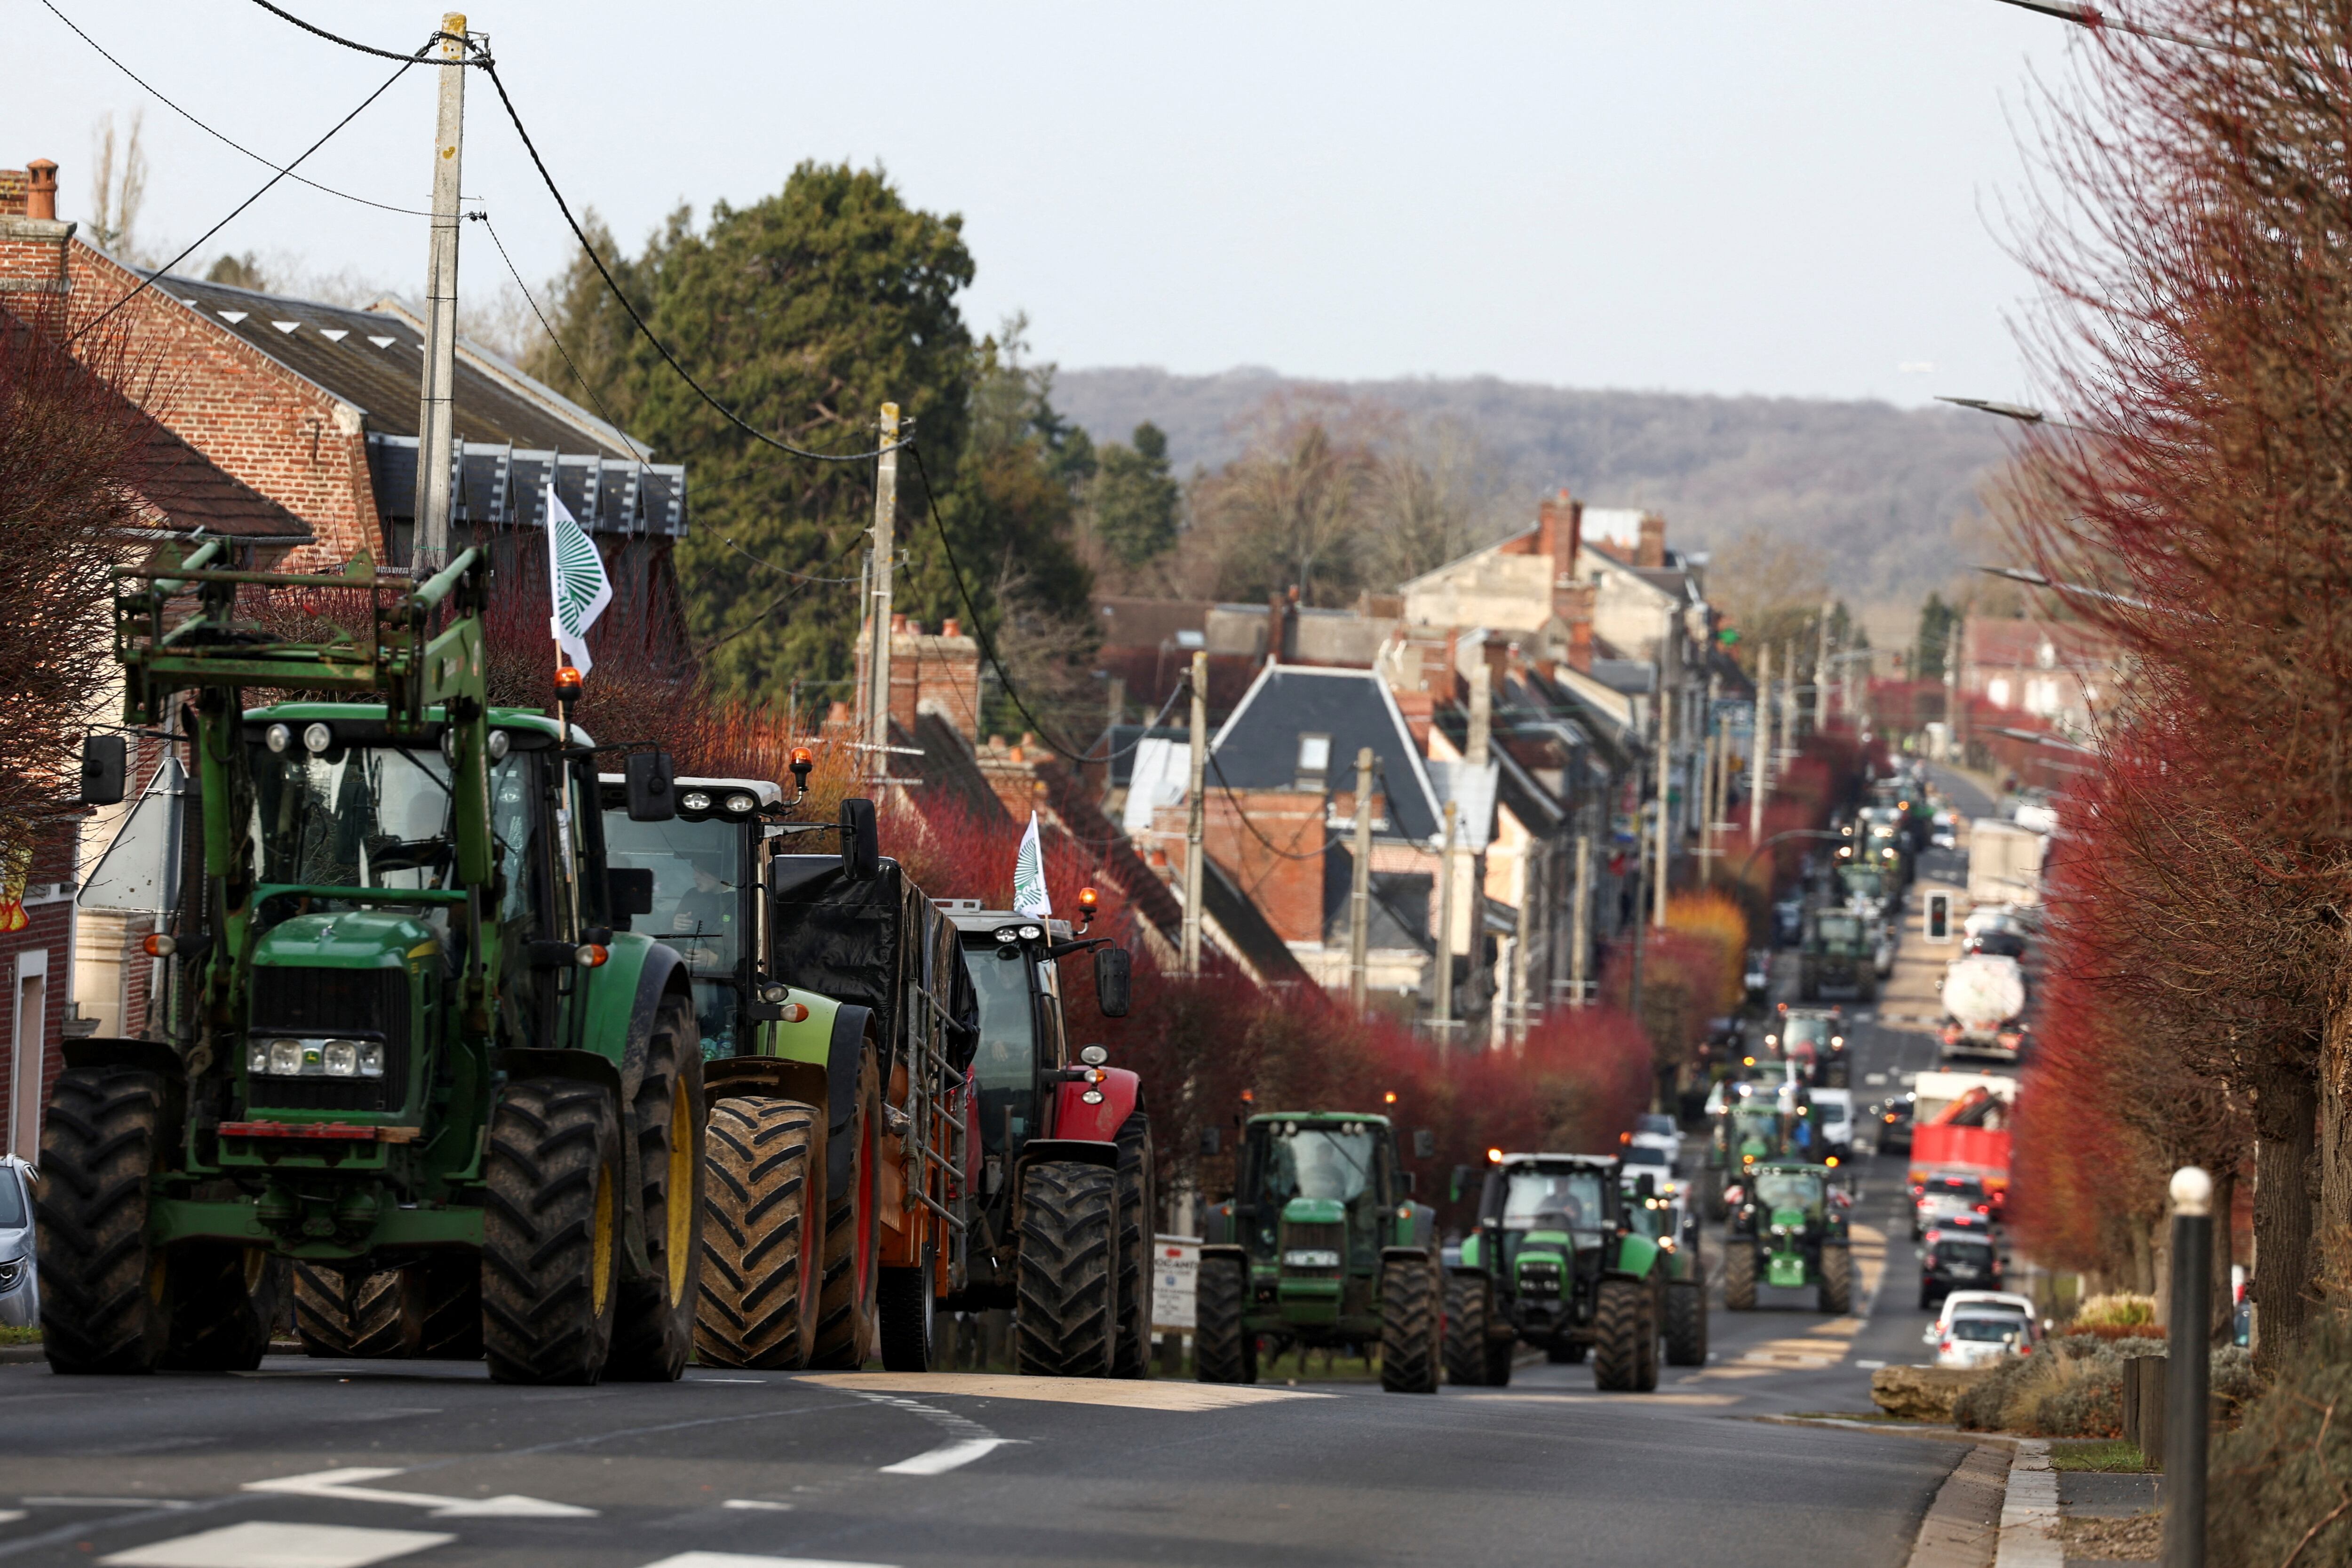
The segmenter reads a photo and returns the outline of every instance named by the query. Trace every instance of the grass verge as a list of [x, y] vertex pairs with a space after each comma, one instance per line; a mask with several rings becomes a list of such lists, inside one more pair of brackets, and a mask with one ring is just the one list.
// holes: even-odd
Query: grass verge
[[2061, 1470], [2108, 1472], [2146, 1472], [2155, 1468], [2134, 1443], [2119, 1439], [2055, 1440], [2050, 1444], [2049, 1457], [2053, 1468]]

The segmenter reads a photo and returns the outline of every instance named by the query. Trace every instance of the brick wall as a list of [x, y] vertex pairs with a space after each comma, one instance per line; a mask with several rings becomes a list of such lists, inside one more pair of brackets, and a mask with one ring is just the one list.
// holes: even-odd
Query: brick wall
[[[1209, 859], [1223, 867], [1285, 942], [1320, 943], [1323, 938], [1325, 912], [1326, 796], [1319, 792], [1223, 790], [1212, 784], [1207, 794], [1203, 820], [1203, 849]], [[1186, 807], [1180, 805], [1157, 808], [1150, 842], [1166, 852], [1173, 879], [1180, 881], [1185, 856]]]
[[17, 1104], [18, 957], [35, 950], [47, 954], [39, 1037], [32, 1047], [40, 1053], [40, 1071], [24, 1085], [34, 1106], [40, 1106], [62, 1065], [61, 1050], [71, 986], [72, 885], [76, 879], [72, 834], [69, 829], [51, 836], [37, 847], [29, 870], [26, 928], [0, 936], [0, 1142], [28, 1160], [37, 1156], [37, 1135], [22, 1136], [18, 1130], [37, 1128], [37, 1110], [28, 1118]]

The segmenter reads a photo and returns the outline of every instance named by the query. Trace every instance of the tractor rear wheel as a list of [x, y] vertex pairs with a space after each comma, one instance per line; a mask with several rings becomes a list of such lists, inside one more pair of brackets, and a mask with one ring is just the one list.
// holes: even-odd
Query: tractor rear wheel
[[1156, 1212], [1154, 1160], [1148, 1117], [1139, 1109], [1128, 1117], [1118, 1136], [1117, 1185], [1119, 1212], [1118, 1247], [1118, 1338], [1113, 1375], [1124, 1378], [1148, 1378], [1151, 1370], [1150, 1343], [1153, 1316], [1152, 1218]]
[[420, 1359], [478, 1361], [484, 1355], [480, 1265], [477, 1254], [447, 1250], [427, 1258], [403, 1269], [404, 1282], [418, 1327], [415, 1355]]
[[1672, 1281], [1667, 1288], [1665, 1324], [1666, 1360], [1675, 1366], [1702, 1366], [1707, 1359], [1708, 1337], [1707, 1301], [1704, 1282], [1698, 1279]]
[[1753, 1310], [1757, 1301], [1757, 1279], [1756, 1257], [1753, 1243], [1745, 1238], [1735, 1237], [1726, 1248], [1724, 1279], [1724, 1296], [1727, 1309], [1738, 1311]]
[[882, 1268], [877, 1289], [880, 1352], [885, 1370], [895, 1372], [927, 1372], [932, 1369], [936, 1349], [935, 1247], [926, 1244], [918, 1266]]
[[155, 1074], [120, 1068], [68, 1068], [55, 1083], [41, 1130], [37, 1243], [44, 1349], [53, 1372], [60, 1373], [143, 1373], [154, 1371], [169, 1344], [169, 1263], [148, 1240], [149, 1180], [159, 1158], [163, 1086]]
[[1197, 1275], [1194, 1342], [1196, 1380], [1207, 1383], [1255, 1384], [1257, 1380], [1256, 1336], [1247, 1331], [1244, 1323], [1248, 1269], [1244, 1260], [1225, 1257], [1202, 1258]]
[[1486, 1340], [1484, 1347], [1484, 1381], [1486, 1386], [1506, 1386], [1511, 1380], [1517, 1349], [1516, 1336], [1496, 1337], [1491, 1334]]
[[611, 1094], [600, 1085], [570, 1079], [541, 1079], [509, 1082], [494, 1110], [485, 1166], [487, 1196], [482, 1261], [485, 1348], [493, 1381], [533, 1384], [594, 1384], [607, 1362], [613, 1338], [622, 1251], [623, 1172], [619, 1112]]
[[218, 1242], [194, 1242], [172, 1248], [168, 1268], [170, 1333], [161, 1367], [173, 1371], [252, 1371], [267, 1352], [278, 1306], [277, 1276], [266, 1249]]
[[718, 1100], [711, 1110], [707, 1144], [702, 1276], [696, 1316], [696, 1356], [707, 1364], [761, 1370], [797, 1370], [805, 1366], [814, 1343], [821, 1273], [817, 1215], [822, 1212], [822, 1111], [798, 1101], [730, 1098]]
[[1646, 1282], [1614, 1277], [1601, 1281], [1596, 1307], [1592, 1358], [1596, 1388], [1611, 1391], [1634, 1391], [1642, 1389], [1643, 1360], [1649, 1361], [1651, 1386], [1654, 1386], [1654, 1363], [1657, 1329], [1652, 1310], [1654, 1293]]
[[1381, 1385], [1388, 1392], [1434, 1394], [1440, 1382], [1444, 1331], [1443, 1289], [1438, 1263], [1420, 1258], [1395, 1258], [1384, 1261], [1381, 1271]]
[[1819, 1297], [1820, 1310], [1827, 1314], [1844, 1315], [1852, 1309], [1852, 1256], [1847, 1247], [1825, 1246], [1821, 1250]]
[[308, 1356], [322, 1359], [395, 1359], [415, 1354], [419, 1328], [409, 1307], [401, 1271], [393, 1269], [347, 1273], [327, 1265], [297, 1261], [293, 1268], [296, 1334]]
[[1486, 1343], [1487, 1318], [1488, 1280], [1483, 1273], [1465, 1270], [1447, 1274], [1445, 1285], [1444, 1362], [1447, 1382], [1459, 1385], [1480, 1385], [1486, 1382], [1487, 1358]]
[[1109, 1377], [1115, 1365], [1118, 1211], [1116, 1174], [1110, 1168], [1073, 1162], [1045, 1162], [1027, 1167], [1019, 1198], [1022, 1214], [1017, 1263], [1016, 1366], [1024, 1374]]
[[693, 1346], [701, 1262], [705, 1124], [699, 1028], [689, 999], [674, 994], [663, 1001], [648, 1039], [646, 1064], [629, 1119], [638, 1154], [641, 1188], [638, 1197], [651, 1276], [622, 1282], [606, 1376], [624, 1381], [674, 1381], [681, 1375]]
[[882, 1128], [879, 1067], [871, 1048], [862, 1053], [854, 1117], [845, 1133], [852, 1151], [847, 1189], [842, 1193], [826, 1192], [818, 1320], [809, 1365], [818, 1368], [855, 1371], [875, 1353], [878, 1334], [879, 1234], [878, 1187]]

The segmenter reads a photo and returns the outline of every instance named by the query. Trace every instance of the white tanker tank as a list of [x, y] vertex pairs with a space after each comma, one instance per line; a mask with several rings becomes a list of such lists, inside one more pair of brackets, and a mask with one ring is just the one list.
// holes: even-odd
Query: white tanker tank
[[1948, 964], [1941, 994], [1946, 1018], [1941, 1036], [1944, 1056], [1987, 1055], [2014, 1059], [2020, 1053], [2025, 1033], [2021, 1021], [2027, 1001], [2027, 983], [2019, 961], [2010, 957], [1978, 952]]

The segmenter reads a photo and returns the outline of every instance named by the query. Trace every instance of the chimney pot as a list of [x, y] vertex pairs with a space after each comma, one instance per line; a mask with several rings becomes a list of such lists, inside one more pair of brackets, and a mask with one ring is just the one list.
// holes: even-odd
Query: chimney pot
[[947, 638], [954, 638], [961, 636], [960, 620], [952, 616], [944, 620], [940, 635]]
[[1665, 540], [1666, 521], [1662, 516], [1644, 512], [1640, 521], [1636, 561], [1637, 567], [1643, 569], [1663, 569], [1665, 565]]
[[57, 175], [58, 165], [54, 160], [36, 159], [28, 163], [26, 171], [28, 175], [26, 216], [33, 219], [53, 220], [57, 217], [56, 204], [58, 186]]

